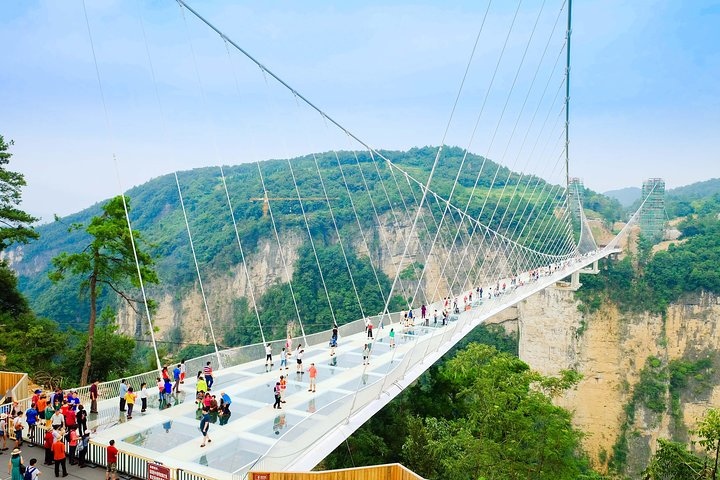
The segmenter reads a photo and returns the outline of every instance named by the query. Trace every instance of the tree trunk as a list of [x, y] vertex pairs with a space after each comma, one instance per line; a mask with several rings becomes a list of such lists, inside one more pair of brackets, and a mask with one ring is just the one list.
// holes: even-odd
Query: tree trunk
[[[85, 357], [81, 375], [80, 384], [81, 386], [88, 385], [88, 378], [91, 365], [91, 356], [92, 352], [97, 310], [96, 305], [97, 267], [95, 267], [93, 274], [90, 279], [89, 285], [90, 295], [90, 305], [91, 309], [90, 314], [90, 318], [88, 328], [88, 338], [85, 350]], [[97, 265], [97, 261], [99, 256], [99, 252], [95, 250], [94, 254], [95, 266]]]
[[715, 456], [715, 460], [712, 478], [715, 480], [717, 479], [718, 463], [718, 459], [720, 455], [720, 441], [717, 441]]

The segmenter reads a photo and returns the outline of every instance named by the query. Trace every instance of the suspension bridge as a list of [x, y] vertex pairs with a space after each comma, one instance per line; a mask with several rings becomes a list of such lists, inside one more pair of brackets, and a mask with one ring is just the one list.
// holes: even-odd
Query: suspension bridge
[[[427, 165], [402, 162], [377, 149], [301, 93], [185, 1], [177, 0], [185, 29], [191, 24], [211, 34], [226, 54], [238, 98], [242, 98], [240, 60], [266, 85], [269, 108], [275, 109], [279, 98], [290, 101], [292, 117], [313, 123], [320, 137], [331, 136], [339, 147], [321, 156], [310, 154], [305, 169], [287, 160], [284, 189], [267, 187], [268, 165], [256, 161], [260, 191], [239, 192], [238, 176], [219, 166], [215, 184], [233, 227], [231, 242], [237, 246], [261, 343], [230, 348], [220, 348], [216, 333], [217, 317], [208, 301], [202, 266], [194, 242], [204, 233], [191, 226], [192, 211], [186, 208], [187, 188], [176, 173], [174, 178], [213, 352], [186, 362], [189, 377], [169, 408], [159, 409], [158, 388], [150, 388], [149, 409], [129, 422], [118, 410], [119, 381], [101, 383], [99, 413], [89, 419], [97, 446], [114, 439], [119, 449], [138, 458], [123, 465], [126, 472], [143, 477], [148, 462], [159, 462], [183, 472], [184, 478], [243, 479], [251, 471], [310, 470], [471, 331], [489, 317], [568, 277], [573, 279], [606, 256], [621, 252], [621, 243], [637, 222], [637, 212], [610, 243], [598, 247], [587, 221], [578, 184], [570, 181], [569, 142], [571, 1], [543, 2], [524, 26], [519, 3], [507, 16], [509, 23], [492, 50], [492, 59], [479, 71], [473, 61], [489, 40], [488, 25], [492, 21], [492, 0], [485, 9], [437, 151]], [[263, 218], [276, 248], [295, 316], [280, 321], [293, 321], [300, 327], [294, 338], [274, 338], [263, 316], [248, 265], [251, 248], [238, 227], [237, 204], [255, 199], [263, 200]], [[288, 231], [285, 201], [295, 204], [293, 231], [302, 233], [316, 267], [328, 313], [324, 327], [306, 331], [302, 296], [293, 288], [291, 254], [282, 240]], [[209, 361], [215, 369], [214, 393], [224, 392], [232, 399], [231, 416], [210, 427], [212, 442], [200, 449], [194, 375]], [[324, 241], [337, 246], [349, 280], [352, 298], [337, 299], [317, 250]], [[460, 156], [449, 157], [445, 145], [457, 114], [465, 103], [473, 113], [467, 143]], [[295, 356], [288, 355], [289, 370], [278, 371], [280, 350], [288, 343], [304, 345], [304, 367], [314, 363], [318, 370], [317, 392], [308, 391], [308, 373], [296, 373]], [[367, 310], [368, 290], [359, 288], [351, 258], [357, 251], [367, 258], [375, 284], [371, 293], [382, 300], [382, 312]], [[142, 383], [154, 386], [162, 363], [157, 350], [152, 314], [148, 308], [143, 317], [153, 345], [158, 369], [127, 380], [137, 391]], [[86, 12], [87, 27], [110, 138], [115, 137], [108, 116], [104, 81], [93, 41], [95, 33]], [[273, 408], [273, 388], [281, 373], [289, 377], [282, 411]], [[159, 111], [164, 112], [142, 17], [139, 19]], [[189, 57], [193, 63], [201, 99], [207, 100], [192, 35], [188, 34]], [[358, 314], [354, 321], [338, 321], [340, 306], [351, 303]], [[339, 346], [333, 356], [328, 346], [333, 325], [339, 329]], [[266, 367], [265, 350], [270, 344], [275, 365]], [[506, 55], [508, 44], [518, 46], [518, 55]], [[470, 148], [481, 148], [485, 157], [470, 156]], [[88, 399], [89, 386], [78, 388], [81, 398]], [[366, 323], [375, 326], [373, 338], [368, 338]], [[141, 292], [147, 306], [146, 290], [140, 277]], [[419, 305], [425, 305], [427, 318], [422, 318]], [[116, 166], [123, 164], [112, 147]], [[416, 312], [413, 320], [405, 319], [407, 311]], [[162, 135], [170, 135], [163, 120]]]

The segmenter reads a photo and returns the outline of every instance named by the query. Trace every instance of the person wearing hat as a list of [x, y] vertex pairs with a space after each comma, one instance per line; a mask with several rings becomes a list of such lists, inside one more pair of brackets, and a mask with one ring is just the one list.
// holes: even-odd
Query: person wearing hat
[[7, 414], [3, 412], [0, 416], [0, 436], [2, 439], [2, 451], [8, 450], [7, 443]]
[[23, 460], [20, 449], [16, 448], [11, 452], [11, 458], [8, 463], [8, 473], [11, 474], [11, 480], [23, 480], [23, 475], [21, 472], [21, 465], [23, 465]]

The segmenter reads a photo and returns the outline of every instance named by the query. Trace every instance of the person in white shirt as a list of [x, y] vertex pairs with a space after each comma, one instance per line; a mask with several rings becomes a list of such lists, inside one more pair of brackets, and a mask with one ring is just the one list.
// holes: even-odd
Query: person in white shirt
[[269, 342], [265, 347], [266, 359], [265, 363], [266, 369], [273, 366], [272, 354], [272, 350], [271, 345]]
[[302, 361], [304, 351], [302, 348], [302, 344], [299, 344], [295, 355], [296, 355], [297, 371], [298, 373], [303, 374], [304, 372]]
[[289, 367], [287, 363], [287, 357], [288, 353], [284, 347], [281, 352], [280, 369], [282, 372], [284, 366], [285, 370], [289, 370]]

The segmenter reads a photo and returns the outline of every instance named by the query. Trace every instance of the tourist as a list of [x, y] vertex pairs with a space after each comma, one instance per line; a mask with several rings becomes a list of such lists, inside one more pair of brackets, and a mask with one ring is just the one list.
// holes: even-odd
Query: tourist
[[331, 357], [335, 355], [336, 354], [337, 342], [337, 338], [336, 336], [332, 336], [330, 340], [330, 355]]
[[170, 407], [170, 403], [172, 398], [172, 386], [169, 378], [165, 378], [164, 380], [163, 378], [163, 389], [165, 404], [166, 407]]
[[23, 475], [21, 472], [21, 465], [23, 465], [23, 460], [21, 455], [21, 451], [16, 447], [11, 454], [11, 458], [8, 463], [8, 473], [11, 474], [11, 480], [23, 480]]
[[175, 383], [173, 387], [173, 391], [177, 393], [181, 392], [180, 391], [180, 385], [181, 379], [180, 381], [181, 373], [181, 365], [179, 364], [174, 368], [173, 372], [173, 376]]
[[208, 387], [204, 377], [203, 378], [202, 373], [203, 372], [199, 371], [197, 376], [196, 389], [196, 393], [200, 392], [204, 393], [208, 391]]
[[287, 380], [282, 374], [280, 377], [280, 389], [281, 403], [287, 403], [284, 399], [286, 391], [287, 384]]
[[53, 465], [53, 455], [52, 446], [54, 442], [54, 437], [53, 433], [55, 429], [54, 430], [54, 426], [52, 429], [48, 429], [45, 433], [43, 446], [45, 450], [45, 454], [44, 465]]
[[390, 347], [393, 348], [395, 347], [395, 335], [394, 328], [391, 328], [390, 332], [389, 333], [389, 337]]
[[68, 430], [72, 427], [77, 425], [77, 421], [76, 412], [70, 408], [69, 404], [65, 403], [64, 406], [67, 407], [63, 412], [62, 408], [61, 411], [65, 418], [65, 426]]
[[99, 381], [96, 379], [91, 385], [89, 390], [91, 403], [90, 412], [92, 414], [97, 414], [98, 389]]
[[27, 480], [37, 480], [40, 475], [42, 474], [36, 465], [37, 463], [37, 458], [32, 458], [28, 467], [27, 468], [23, 478]]
[[203, 441], [200, 447], [205, 447], [206, 442], [212, 442], [208, 435], [209, 431], [210, 417], [208, 408], [204, 406], [202, 413], [202, 417], [200, 421], [200, 430], [203, 436]]
[[38, 414], [39, 423], [42, 423], [43, 420], [45, 420], [45, 410], [47, 406], [47, 397], [45, 393], [41, 393], [38, 398], [36, 403], [36, 407]]
[[308, 391], [311, 392], [315, 393], [316, 389], [316, 384], [317, 370], [314, 363], [311, 363], [308, 371], [309, 375], [309, 387]]
[[276, 409], [281, 409], [281, 385], [279, 381], [277, 381], [273, 391], [274, 393], [275, 403], [274, 401], [273, 408]]
[[109, 441], [109, 445], [106, 450], [107, 454], [107, 458], [106, 465], [107, 463], [105, 479], [108, 480], [112, 477], [112, 480], [117, 480], [117, 465], [118, 451], [115, 446], [115, 439]]
[[362, 353], [363, 357], [363, 365], [369, 365], [369, 358], [370, 350], [368, 345], [367, 342], [364, 346]]
[[127, 408], [127, 420], [132, 419], [132, 413], [137, 395], [134, 392], [133, 388], [129, 387], [125, 397]]
[[22, 435], [24, 427], [23, 417], [23, 413], [24, 412], [20, 411], [15, 418], [13, 422], [13, 426], [16, 439], [15, 448], [19, 448], [23, 443], [23, 439]]
[[54, 465], [55, 477], [60, 477], [60, 470], [62, 467], [62, 477], [68, 476], [67, 471], [66, 463], [65, 446], [61, 439], [56, 439], [52, 446]]
[[70, 427], [68, 442], [69, 446], [70, 465], [74, 465], [77, 463], [75, 459], [76, 455], [78, 441], [79, 437], [78, 435], [76, 426]]
[[203, 369], [203, 374], [205, 378], [207, 385], [207, 391], [211, 391], [213, 383], [214, 383], [213, 372], [212, 366], [210, 361], [208, 361]]
[[125, 394], [126, 396], [128, 390], [128, 386], [125, 379], [122, 379], [120, 384], [119, 395], [120, 411], [125, 413], [126, 409], [126, 404]]
[[180, 364], [180, 383], [183, 384], [184, 384], [185, 377], [186, 373], [186, 367], [185, 363], [186, 361], [187, 360], [183, 359]]
[[89, 447], [89, 439], [90, 435], [86, 430], [82, 435], [78, 445], [78, 465], [81, 469], [86, 467], [86, 458]]
[[167, 366], [163, 366], [162, 370], [161, 371], [161, 375], [163, 379], [163, 380], [167, 379], [171, 378], [170, 377]]
[[434, 309], [433, 316], [434, 321], [434, 325], [437, 325], [438, 317], [438, 313], [437, 309]]
[[76, 390], [72, 389], [68, 394], [67, 402], [70, 407], [71, 408], [75, 411], [76, 411], [79, 404], [80, 404], [80, 400]]
[[0, 416], [0, 436], [2, 439], [3, 446], [2, 447], [2, 451], [8, 450], [7, 443], [7, 435], [8, 429], [7, 414], [3, 412]]
[[282, 348], [280, 359], [280, 371], [282, 371], [284, 366], [286, 371], [289, 368], [287, 362], [287, 356], [288, 354], [286, 348]]
[[160, 377], [156, 377], [156, 378], [159, 396], [158, 394], [159, 402], [159, 409], [162, 409], [164, 406], [164, 382]]
[[368, 323], [366, 327], [367, 331], [367, 337], [370, 339], [374, 338], [373, 337], [373, 325], [371, 321], [368, 321]]
[[34, 402], [26, 412], [25, 416], [28, 427], [28, 437], [33, 443], [35, 440], [35, 429], [37, 421], [38, 413], [36, 409], [36, 405]]
[[232, 403], [232, 400], [226, 392], [221, 392], [221, 401], [220, 405], [222, 410], [222, 407], [227, 407], [229, 412], [229, 407]]
[[426, 308], [427, 308], [425, 304], [422, 304], [421, 307], [421, 317], [422, 319], [426, 319]]
[[147, 384], [148, 383], [144, 382], [141, 384], [141, 388], [139, 396], [141, 401], [141, 413], [142, 413], [146, 412], [147, 406], [148, 393], [147, 390]]
[[78, 411], [76, 414], [76, 419], [78, 427], [78, 432], [81, 437], [87, 430], [87, 412], [81, 403], [78, 407]]
[[268, 369], [274, 365], [273, 363], [272, 356], [272, 351], [271, 344], [267, 343], [265, 347], [266, 358], [265, 363], [266, 369]]
[[297, 366], [296, 366], [298, 374], [304, 374], [302, 359], [304, 354], [304, 350], [302, 348], [302, 344], [299, 344], [298, 348], [296, 352], [296, 362]]

